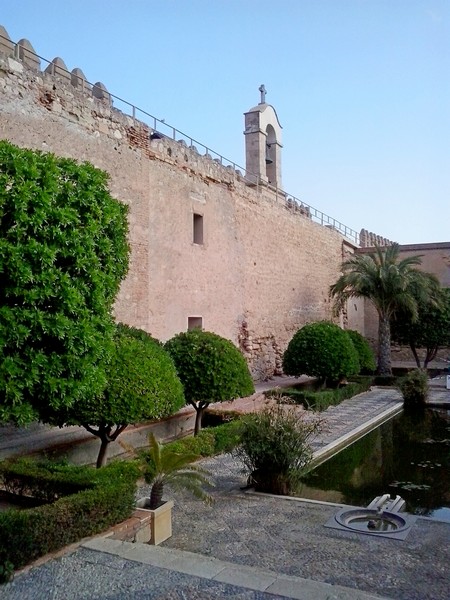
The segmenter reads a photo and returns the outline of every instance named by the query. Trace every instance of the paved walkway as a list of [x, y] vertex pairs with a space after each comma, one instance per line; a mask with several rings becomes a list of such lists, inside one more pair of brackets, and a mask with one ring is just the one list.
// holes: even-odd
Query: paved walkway
[[[61, 557], [24, 571], [11, 583], [0, 588], [1, 600], [126, 600], [131, 599], [188, 600], [224, 598], [265, 600], [288, 598], [307, 600], [366, 600], [378, 598], [405, 600], [448, 600], [450, 552], [450, 525], [419, 518], [405, 541], [383, 539], [325, 528], [324, 524], [337, 510], [337, 506], [242, 492], [240, 488], [246, 482], [240, 466], [230, 455], [203, 460], [203, 465], [213, 473], [216, 482], [214, 507], [207, 507], [183, 493], [170, 493], [175, 499], [173, 536], [160, 547], [125, 543], [99, 536]], [[354, 429], [374, 422], [399, 406], [399, 396], [391, 390], [376, 388], [371, 392], [361, 395], [325, 412], [329, 428], [316, 443], [316, 451], [320, 452]]]

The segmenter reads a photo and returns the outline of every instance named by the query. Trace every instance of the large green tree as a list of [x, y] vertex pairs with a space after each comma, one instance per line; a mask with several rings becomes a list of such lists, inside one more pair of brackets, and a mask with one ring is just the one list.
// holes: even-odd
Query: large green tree
[[392, 374], [391, 363], [391, 321], [397, 312], [402, 310], [410, 314], [414, 322], [418, 316], [418, 303], [422, 300], [437, 301], [439, 287], [439, 282], [434, 275], [421, 271], [417, 268], [421, 263], [421, 256], [412, 256], [401, 259], [398, 243], [384, 248], [376, 246], [373, 252], [361, 254], [356, 254], [342, 263], [342, 274], [334, 285], [330, 286], [330, 294], [335, 300], [335, 308], [338, 312], [345, 308], [348, 300], [354, 297], [366, 298], [373, 304], [377, 311], [379, 320], [378, 341], [378, 373], [383, 376]]
[[81, 164], [49, 154], [21, 149], [2, 140], [0, 149], [0, 422], [11, 422], [22, 425], [49, 411], [72, 405], [80, 400], [92, 399], [101, 394], [106, 384], [105, 365], [112, 351], [113, 321], [111, 315], [112, 304], [128, 268], [127, 208], [109, 195], [107, 174], [87, 163]]
[[97, 460], [97, 467], [105, 466], [109, 443], [116, 440], [128, 425], [164, 418], [179, 410], [185, 403], [182, 385], [177, 375], [173, 361], [160, 343], [145, 332], [122, 324], [117, 324], [114, 340], [114, 351], [106, 367], [107, 385], [102, 395], [96, 398], [86, 397], [76, 402], [70, 408], [50, 412], [45, 420], [55, 425], [80, 425], [100, 439], [101, 443]]
[[216, 334], [197, 329], [181, 333], [166, 342], [165, 347], [173, 358], [177, 371], [183, 385], [186, 399], [196, 410], [195, 435], [201, 428], [201, 422], [204, 411], [211, 402], [221, 402], [247, 396], [254, 393], [254, 385], [246, 361], [237, 347], [230, 341]]
[[400, 344], [409, 346], [418, 367], [421, 368], [418, 348], [425, 349], [425, 354], [422, 367], [426, 368], [429, 362], [435, 359], [440, 347], [450, 347], [450, 289], [442, 289], [441, 293], [442, 299], [438, 305], [433, 302], [418, 300], [418, 317], [416, 321], [412, 320], [410, 313], [398, 311], [392, 324], [392, 340]]

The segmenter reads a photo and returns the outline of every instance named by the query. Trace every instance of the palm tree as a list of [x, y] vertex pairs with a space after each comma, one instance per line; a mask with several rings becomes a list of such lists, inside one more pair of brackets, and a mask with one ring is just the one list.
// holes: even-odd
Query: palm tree
[[342, 274], [334, 285], [330, 286], [330, 295], [335, 298], [335, 309], [338, 313], [345, 308], [348, 299], [355, 297], [367, 298], [376, 308], [379, 319], [378, 342], [378, 374], [383, 375], [391, 375], [391, 346], [390, 323], [396, 312], [402, 310], [411, 314], [413, 320], [417, 319], [418, 313], [418, 302], [422, 299], [432, 300], [438, 296], [439, 282], [434, 275], [419, 270], [414, 268], [422, 263], [421, 256], [412, 256], [400, 260], [398, 243], [384, 248], [375, 245], [375, 251], [365, 254], [356, 254], [342, 264]]
[[151, 485], [150, 502], [147, 508], [154, 510], [162, 504], [163, 491], [166, 484], [170, 484], [175, 489], [186, 489], [196, 497], [209, 504], [213, 504], [213, 498], [202, 489], [202, 485], [214, 486], [208, 476], [209, 472], [192, 463], [201, 456], [191, 453], [178, 453], [166, 446], [159, 443], [153, 433], [149, 433], [149, 449], [137, 452], [133, 447], [123, 441], [119, 442], [124, 448], [139, 458], [145, 482]]

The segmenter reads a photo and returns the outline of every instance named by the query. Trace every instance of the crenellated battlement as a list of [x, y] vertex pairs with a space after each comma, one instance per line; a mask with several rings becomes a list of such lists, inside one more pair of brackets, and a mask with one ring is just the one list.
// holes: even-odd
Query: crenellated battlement
[[359, 245], [359, 234], [339, 221], [318, 210], [279, 188], [273, 186], [189, 136], [111, 93], [101, 81], [90, 83], [80, 68], [76, 67], [69, 71], [63, 59], [56, 56], [51, 62], [38, 55], [27, 38], [16, 43], [12, 42], [5, 28], [0, 25], [0, 85], [13, 96], [29, 94], [36, 103], [56, 116], [64, 117], [95, 135], [109, 136], [117, 146], [123, 144], [140, 151], [150, 160], [161, 160], [204, 178], [231, 187], [247, 187], [246, 194], [263, 196], [283, 205], [286, 210], [340, 233], [355, 245]]
[[369, 231], [365, 229], [361, 229], [360, 234], [360, 248], [374, 247], [376, 245], [380, 247], [391, 246], [394, 242], [381, 236]]

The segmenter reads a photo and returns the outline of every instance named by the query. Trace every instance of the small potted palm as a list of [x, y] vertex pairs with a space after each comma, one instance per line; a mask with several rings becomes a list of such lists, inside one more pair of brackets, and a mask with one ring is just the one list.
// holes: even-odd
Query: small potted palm
[[156, 545], [172, 536], [172, 515], [173, 501], [163, 500], [164, 487], [167, 483], [174, 489], [185, 489], [208, 504], [213, 504], [213, 498], [203, 489], [203, 485], [214, 486], [209, 477], [209, 472], [192, 463], [201, 457], [191, 453], [178, 453], [159, 443], [153, 433], [148, 435], [149, 443], [149, 448], [138, 452], [127, 444], [121, 441], [122, 446], [138, 458], [145, 482], [151, 486], [149, 497], [142, 498], [136, 502], [137, 508], [150, 511], [152, 515], [150, 527], [150, 538], [149, 543]]

